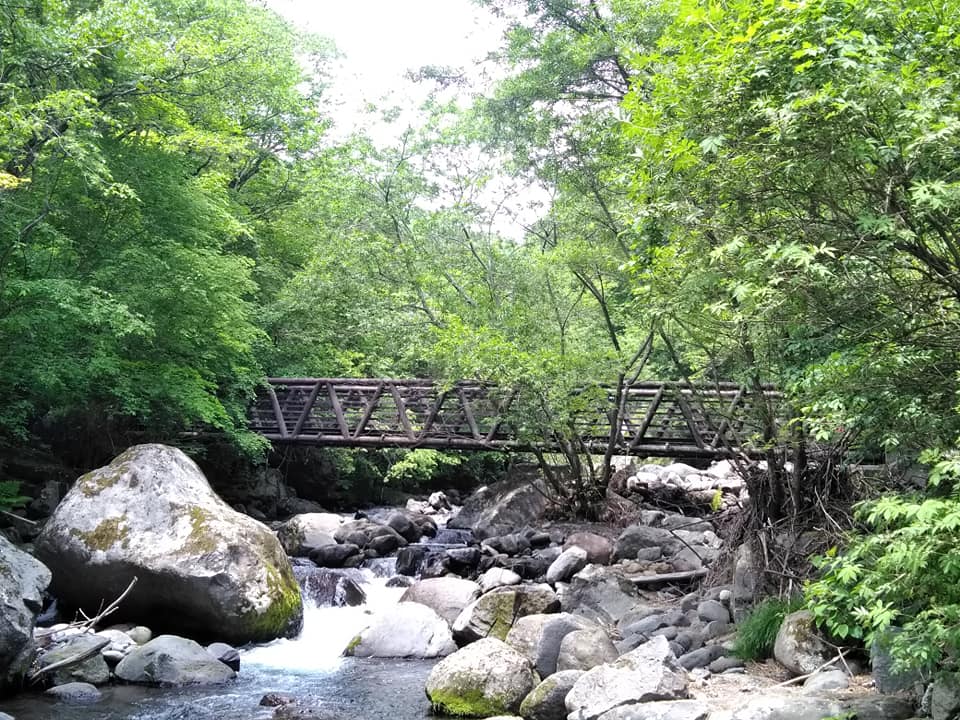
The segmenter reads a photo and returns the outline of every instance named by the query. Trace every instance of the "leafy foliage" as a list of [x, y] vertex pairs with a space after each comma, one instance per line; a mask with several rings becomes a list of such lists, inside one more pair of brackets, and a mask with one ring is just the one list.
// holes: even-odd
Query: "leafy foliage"
[[[889, 496], [861, 504], [857, 515], [866, 531], [853, 536], [842, 555], [835, 551], [817, 561], [823, 575], [806, 589], [807, 600], [818, 622], [824, 624], [837, 638], [873, 641], [893, 625], [903, 629], [892, 638], [891, 653], [900, 667], [928, 669], [946, 663], [956, 664], [960, 641], [960, 563], [954, 550], [960, 538], [960, 475], [957, 471], [958, 456], [955, 451], [938, 457], [930, 477], [930, 484], [942, 492], [937, 496]], [[928, 453], [926, 459], [933, 460], [933, 453]]]
[[0, 480], [0, 510], [5, 511], [9, 511], [21, 507], [29, 502], [30, 498], [20, 494], [20, 484], [18, 481], [4, 480]]

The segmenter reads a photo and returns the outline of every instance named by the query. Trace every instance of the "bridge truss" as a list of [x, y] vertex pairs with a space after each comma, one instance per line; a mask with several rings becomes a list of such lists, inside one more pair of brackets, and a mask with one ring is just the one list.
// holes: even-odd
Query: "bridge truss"
[[[382, 448], [393, 447], [474, 450], [522, 450], [531, 448], [520, 426], [525, 419], [510, 411], [516, 402], [516, 394], [479, 382], [460, 382], [446, 387], [425, 379], [271, 378], [257, 399], [250, 416], [250, 428], [277, 444]], [[574, 427], [586, 448], [602, 453], [614, 436], [615, 453], [624, 455], [680, 457], [718, 457], [734, 451], [752, 454], [751, 441], [761, 435], [762, 418], [775, 411], [782, 395], [770, 386], [757, 393], [733, 383], [694, 385], [672, 382], [639, 382], [628, 387], [617, 433], [611, 433], [611, 419], [615, 416], [616, 390], [612, 388], [584, 396], [583, 411], [575, 417]], [[551, 441], [544, 439], [537, 446], [549, 451]]]

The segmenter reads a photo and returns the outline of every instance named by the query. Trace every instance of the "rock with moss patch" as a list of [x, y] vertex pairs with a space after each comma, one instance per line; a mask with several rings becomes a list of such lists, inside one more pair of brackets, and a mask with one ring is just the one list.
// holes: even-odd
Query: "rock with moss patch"
[[557, 614], [534, 614], [517, 619], [507, 636], [506, 642], [524, 656], [528, 658], [543, 679], [557, 671], [557, 662], [562, 641], [567, 634], [579, 630], [591, 630], [600, 628], [597, 624], [587, 619], [567, 613]]
[[426, 681], [426, 693], [436, 711], [446, 715], [487, 718], [492, 716], [516, 714], [524, 699], [539, 681], [529, 661], [502, 641], [494, 638], [484, 638], [460, 650], [441, 661], [433, 668]]
[[275, 535], [263, 524], [232, 509], [214, 493], [199, 468], [182, 451], [159, 444], [133, 446], [106, 466], [80, 477], [57, 509], [36, 542], [36, 553], [53, 571], [52, 591], [66, 604], [85, 609], [90, 614], [120, 594], [135, 575], [139, 581], [121, 604], [116, 615], [143, 622], [166, 624], [166, 629], [189, 635], [211, 636], [237, 644], [295, 635], [302, 624], [302, 598], [289, 561]]
[[337, 544], [334, 535], [344, 523], [343, 517], [333, 513], [306, 513], [293, 516], [282, 524], [277, 530], [277, 535], [286, 553], [292, 556], [308, 556], [313, 549]]
[[12, 544], [0, 533], [0, 693], [13, 686], [17, 685], [28, 667], [34, 650], [33, 631], [37, 613], [42, 609], [43, 593], [51, 581], [50, 571], [38, 561]]
[[557, 611], [560, 605], [559, 598], [549, 585], [543, 584], [498, 587], [483, 595], [464, 609], [454, 622], [452, 628], [455, 639], [462, 645], [486, 637], [495, 637], [503, 641], [518, 618], [533, 614], [543, 614]]
[[557, 671], [537, 685], [524, 699], [520, 708], [520, 715], [527, 720], [565, 720], [567, 715], [565, 702], [565, 698], [583, 672], [578, 670]]
[[369, 625], [349, 643], [344, 652], [346, 656], [373, 657], [400, 657], [433, 658], [448, 655], [457, 649], [446, 621], [430, 608], [419, 603], [401, 602], [374, 615]]

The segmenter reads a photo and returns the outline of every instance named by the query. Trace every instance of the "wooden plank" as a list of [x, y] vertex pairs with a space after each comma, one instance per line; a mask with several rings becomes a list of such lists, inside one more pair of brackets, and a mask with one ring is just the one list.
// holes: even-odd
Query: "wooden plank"
[[390, 390], [396, 406], [398, 418], [409, 440], [415, 442], [416, 436], [406, 414], [406, 407], [398, 386], [390, 382]]
[[630, 444], [627, 455], [633, 455], [636, 448], [643, 440], [656, 414], [663, 397], [664, 389], [661, 385], [648, 406], [647, 412], [636, 435]]
[[384, 382], [381, 381], [376, 387], [372, 397], [365, 401], [367, 404], [363, 415], [357, 427], [354, 431], [352, 436], [353, 440], [359, 438], [361, 433], [365, 430], [367, 425], [382, 394], [384, 387]]
[[268, 388], [268, 393], [277, 423], [280, 437], [281, 439], [286, 440], [289, 436], [278, 398], [272, 384]]
[[639, 586], [677, 582], [681, 582], [693, 580], [704, 577], [708, 574], [709, 570], [706, 568], [700, 568], [695, 570], [649, 575], [623, 575], [630, 581]]
[[349, 430], [338, 395], [337, 390], [333, 384], [327, 384], [328, 392], [332, 408], [334, 412], [341, 434], [344, 439], [350, 439], [350, 434]]
[[436, 397], [435, 402], [430, 411], [418, 436], [419, 441], [425, 439], [432, 430], [433, 424], [437, 416], [444, 401], [448, 395], [447, 391], [443, 391]]
[[457, 386], [457, 393], [461, 403], [465, 418], [467, 422], [473, 438], [480, 440], [483, 436], [480, 432], [473, 415], [472, 409], [467, 398], [463, 386]]
[[321, 386], [321, 382], [317, 382], [311, 391], [309, 396], [291, 434], [293, 438], [296, 438], [300, 433], [312, 409]]
[[692, 438], [698, 447], [703, 448], [705, 444], [700, 434], [685, 396], [681, 392], [677, 394], [677, 403], [683, 415], [689, 429]]

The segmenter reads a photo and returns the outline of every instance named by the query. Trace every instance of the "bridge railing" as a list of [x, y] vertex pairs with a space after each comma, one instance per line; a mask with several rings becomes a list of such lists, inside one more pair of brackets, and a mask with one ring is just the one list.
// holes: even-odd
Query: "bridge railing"
[[[511, 410], [517, 395], [486, 383], [463, 381], [447, 387], [427, 379], [271, 378], [252, 408], [249, 427], [275, 443], [357, 447], [396, 447], [477, 450], [512, 450], [530, 448], [511, 424]], [[587, 447], [603, 452], [613, 435], [617, 453], [644, 456], [713, 457], [733, 449], [750, 453], [750, 439], [761, 432], [764, 413], [776, 412], [782, 394], [768, 385], [759, 394], [733, 383], [695, 385], [673, 382], [640, 382], [627, 388], [623, 414], [616, 432], [610, 433], [616, 390], [607, 387], [574, 418], [574, 427]]]

